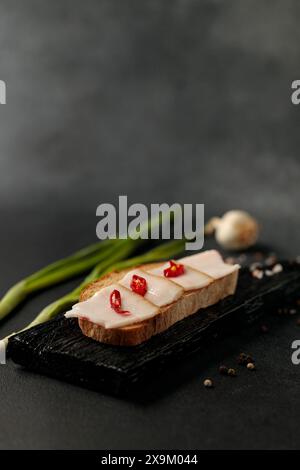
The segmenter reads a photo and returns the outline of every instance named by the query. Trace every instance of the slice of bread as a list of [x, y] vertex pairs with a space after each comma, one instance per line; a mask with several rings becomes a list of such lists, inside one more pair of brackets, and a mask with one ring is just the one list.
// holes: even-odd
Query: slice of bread
[[[93, 323], [86, 319], [79, 318], [78, 322], [83, 334], [93, 339], [103, 343], [120, 346], [132, 346], [137, 345], [147, 340], [153, 336], [166, 330], [177, 322], [195, 313], [199, 310], [212, 305], [235, 292], [238, 276], [238, 269], [228, 275], [214, 281], [203, 288], [186, 292], [176, 301], [161, 308], [159, 313], [155, 316], [142, 322], [118, 328], [108, 329], [100, 325]], [[108, 274], [88, 285], [82, 292], [80, 297], [80, 301], [84, 301], [91, 297], [102, 288], [117, 282], [128, 272], [135, 268], [131, 267], [132, 268]], [[156, 263], [140, 266], [139, 268], [149, 270], [165, 263]]]

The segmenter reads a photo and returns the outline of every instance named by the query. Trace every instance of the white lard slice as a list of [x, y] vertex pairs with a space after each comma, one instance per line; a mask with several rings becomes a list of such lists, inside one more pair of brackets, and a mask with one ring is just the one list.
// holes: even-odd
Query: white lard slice
[[198, 270], [210, 276], [215, 279], [219, 279], [230, 274], [235, 271], [239, 269], [240, 266], [238, 264], [232, 265], [224, 263], [224, 262], [220, 254], [215, 250], [208, 250], [197, 254], [185, 257], [179, 260], [179, 262], [194, 269]]
[[136, 269], [129, 272], [118, 282], [122, 285], [129, 289], [131, 284], [133, 275], [136, 275], [142, 277], [146, 280], [147, 286], [147, 291], [144, 297], [147, 300], [158, 306], [164, 306], [169, 304], [177, 300], [183, 294], [184, 290], [179, 285], [174, 283], [172, 277], [172, 280], [167, 279], [149, 272], [147, 272], [141, 269]]
[[[69, 318], [74, 317], [85, 318], [94, 323], [102, 326], [108, 329], [111, 328], [117, 328], [132, 324], [151, 318], [159, 313], [159, 308], [148, 301], [139, 295], [118, 284], [113, 284], [102, 289], [96, 293], [88, 300], [75, 304], [70, 311], [66, 312], [65, 317]], [[120, 309], [129, 311], [130, 315], [121, 314], [117, 313], [110, 305], [110, 295], [115, 289], [120, 292], [122, 304]]]
[[[167, 278], [182, 287], [186, 291], [188, 291], [202, 288], [213, 282], [213, 279], [205, 274], [197, 271], [185, 265], [185, 269], [184, 273], [176, 277]], [[151, 274], [156, 274], [156, 275], [164, 277], [164, 270], [170, 267], [169, 262], [159, 267], [151, 270]]]

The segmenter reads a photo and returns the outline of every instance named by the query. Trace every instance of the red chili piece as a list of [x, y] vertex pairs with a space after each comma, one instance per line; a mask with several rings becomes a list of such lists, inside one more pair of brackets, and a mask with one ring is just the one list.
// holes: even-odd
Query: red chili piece
[[116, 313], [121, 314], [127, 315], [131, 313], [129, 311], [121, 310], [122, 303], [121, 299], [121, 295], [119, 291], [115, 289], [111, 294], [110, 297], [110, 302], [111, 308], [113, 308]]
[[175, 261], [170, 260], [170, 267], [164, 270], [164, 276], [167, 277], [177, 277], [185, 273], [184, 265], [173, 262]]
[[133, 275], [132, 278], [132, 280], [130, 286], [133, 292], [134, 292], [144, 297], [147, 291], [147, 284], [146, 279], [142, 277], [137, 275]]

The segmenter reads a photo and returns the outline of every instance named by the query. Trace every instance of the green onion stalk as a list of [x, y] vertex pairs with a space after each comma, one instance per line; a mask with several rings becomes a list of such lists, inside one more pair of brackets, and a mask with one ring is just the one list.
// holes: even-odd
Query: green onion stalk
[[23, 301], [31, 294], [69, 279], [87, 271], [97, 264], [104, 260], [109, 258], [118, 248], [125, 244], [129, 240], [107, 240], [89, 246], [79, 251], [68, 257], [53, 263], [22, 280], [9, 289], [0, 301], [0, 320], [4, 319], [8, 315]]
[[[97, 264], [88, 276], [84, 280], [82, 283], [69, 293], [45, 307], [37, 316], [34, 320], [23, 329], [20, 331], [23, 331], [52, 319], [58, 314], [68, 309], [78, 301], [81, 292], [84, 287], [101, 276], [109, 273], [113, 271], [120, 271], [120, 270], [148, 263], [174, 257], [183, 252], [185, 244], [185, 240], [177, 240], [162, 244], [143, 254], [127, 259], [126, 259], [132, 250], [133, 243], [124, 245], [117, 250], [115, 254], [111, 255], [109, 259], [106, 259]], [[17, 333], [13, 333], [2, 340], [7, 344], [8, 338]]]
[[159, 214], [150, 221], [145, 221], [141, 226], [139, 231], [140, 237], [134, 240], [130, 239], [119, 239], [107, 240], [90, 245], [80, 250], [65, 258], [51, 264], [20, 281], [9, 289], [0, 301], [0, 321], [6, 317], [23, 301], [30, 295], [41, 290], [72, 278], [88, 271], [96, 265], [95, 272], [97, 272], [97, 266], [108, 266], [113, 262], [118, 261], [127, 257], [147, 238], [142, 235], [148, 235], [150, 230], [163, 224], [165, 220], [172, 221], [175, 213], [167, 211]]

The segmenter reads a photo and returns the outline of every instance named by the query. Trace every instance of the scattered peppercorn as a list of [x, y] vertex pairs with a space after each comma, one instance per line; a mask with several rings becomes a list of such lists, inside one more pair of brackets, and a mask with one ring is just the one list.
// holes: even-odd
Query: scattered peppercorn
[[272, 270], [267, 270], [269, 269], [265, 270], [265, 272], [264, 272], [266, 276], [271, 277], [269, 276], [273, 276], [273, 274], [274, 274]]
[[252, 272], [252, 277], [253, 277], [260, 280], [261, 279], [262, 279], [264, 274], [262, 270], [256, 269], [253, 271]]
[[237, 259], [239, 263], [242, 263], [246, 261], [247, 260], [247, 256], [244, 254], [242, 254], [238, 256], [238, 259]]
[[251, 272], [252, 272], [258, 269], [258, 270], [261, 269], [262, 269], [262, 263], [258, 262], [255, 262], [251, 264], [249, 268]]
[[257, 260], [262, 260], [264, 256], [263, 257], [263, 253], [259, 252], [257, 252], [254, 254], [254, 258]]
[[261, 329], [262, 333], [268, 333], [269, 331], [269, 329], [267, 325], [261, 325]]
[[277, 262], [277, 258], [276, 255], [272, 254], [266, 258], [265, 263], [267, 266], [271, 266], [275, 264]]
[[279, 308], [277, 311], [278, 314], [280, 315], [284, 314], [283, 315], [289, 314], [289, 309], [287, 308]]
[[227, 375], [233, 377], [235, 377], [237, 374], [235, 369], [231, 368], [229, 368], [227, 372]]
[[256, 369], [255, 364], [251, 362], [250, 361], [247, 365], [247, 369], [252, 371]]
[[282, 272], [283, 268], [284, 267], [280, 264], [276, 264], [272, 269], [273, 273], [276, 274]]
[[238, 363], [241, 365], [246, 365], [250, 362], [254, 362], [254, 360], [251, 356], [244, 353], [240, 353], [240, 354], [238, 358]]
[[244, 353], [240, 353], [238, 359], [238, 363], [242, 365], [246, 364], [247, 360], [246, 362], [247, 355]]
[[222, 365], [219, 367], [219, 373], [222, 375], [227, 375], [228, 373], [228, 368], [226, 366]]
[[203, 383], [206, 388], [211, 388], [213, 387], [213, 383], [211, 379], [205, 379]]

